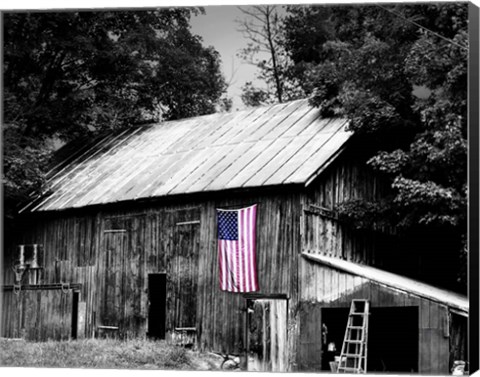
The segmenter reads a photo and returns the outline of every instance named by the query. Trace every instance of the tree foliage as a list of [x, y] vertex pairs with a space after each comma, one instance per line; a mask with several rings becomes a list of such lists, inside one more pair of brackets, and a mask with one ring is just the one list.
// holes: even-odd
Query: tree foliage
[[[467, 105], [468, 5], [464, 3], [411, 4], [360, 6], [290, 6], [285, 23], [285, 47], [295, 66], [304, 90], [325, 116], [346, 116], [357, 138], [370, 153], [368, 165], [390, 178], [393, 197], [381, 203], [350, 202], [341, 204], [338, 209], [345, 218], [368, 227], [386, 221], [404, 234], [436, 234], [439, 239], [455, 240], [455, 253], [465, 254], [467, 190]], [[466, 281], [465, 273], [459, 280]]]
[[159, 10], [40, 13], [4, 13], [4, 157], [4, 171], [5, 205], [9, 210], [32, 189], [39, 186], [52, 148], [52, 140], [66, 141], [111, 130], [116, 130], [162, 119], [175, 119], [214, 112], [225, 89], [225, 83], [220, 71], [218, 53], [212, 48], [203, 47], [201, 38], [191, 33], [189, 23], [190, 15], [201, 10], [185, 8], [164, 8]]

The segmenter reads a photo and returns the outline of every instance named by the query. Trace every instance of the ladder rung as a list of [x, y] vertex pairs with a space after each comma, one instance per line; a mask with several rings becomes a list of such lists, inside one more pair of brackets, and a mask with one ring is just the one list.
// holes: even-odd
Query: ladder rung
[[364, 329], [364, 327], [362, 326], [358, 326], [348, 325], [350, 326], [346, 326], [350, 329]]
[[364, 316], [369, 315], [369, 313], [361, 312], [353, 312], [349, 314], [352, 315], [360, 315]]
[[349, 343], [353, 343], [357, 344], [366, 343], [362, 340], [354, 340], [346, 339], [345, 342]]
[[337, 370], [341, 370], [340, 369], [345, 371], [349, 371], [356, 372], [354, 371], [359, 371], [363, 370], [360, 368], [344, 367], [338, 367]]
[[348, 354], [346, 353], [342, 355], [342, 357], [345, 356], [343, 357], [350, 358], [348, 357], [353, 358], [360, 358], [365, 357], [359, 354]]

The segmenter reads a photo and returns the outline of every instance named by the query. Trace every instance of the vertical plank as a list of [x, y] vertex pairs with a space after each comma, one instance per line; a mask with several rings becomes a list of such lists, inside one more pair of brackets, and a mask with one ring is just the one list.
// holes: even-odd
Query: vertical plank
[[429, 302], [429, 327], [435, 329], [442, 329], [442, 321], [441, 317], [442, 313], [440, 305], [437, 304], [432, 302]]
[[370, 282], [370, 295], [371, 305], [374, 306], [382, 306], [380, 305], [379, 294], [379, 287], [376, 283]]
[[431, 328], [430, 327], [430, 305], [429, 301], [424, 299], [420, 299], [420, 308], [419, 306], [420, 316], [419, 327], [423, 329]]
[[431, 342], [430, 329], [426, 328], [420, 328], [419, 331], [419, 374], [432, 374], [431, 365], [431, 359], [430, 355], [431, 349]]
[[430, 355], [431, 373], [443, 375], [447, 375], [449, 372], [449, 367], [448, 363], [449, 359], [449, 350], [448, 339], [445, 339], [443, 336], [442, 330], [437, 328], [430, 328]]
[[330, 301], [332, 304], [332, 306], [337, 306], [341, 305], [339, 302], [340, 295], [339, 286], [340, 273], [337, 271], [332, 269], [331, 271], [330, 269], [331, 279], [331, 297]]

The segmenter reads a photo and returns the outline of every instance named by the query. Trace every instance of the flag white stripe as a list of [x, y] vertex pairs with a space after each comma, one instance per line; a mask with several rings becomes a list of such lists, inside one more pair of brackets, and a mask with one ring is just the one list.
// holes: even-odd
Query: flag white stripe
[[227, 271], [229, 284], [229, 290], [231, 290], [235, 292], [235, 282], [233, 278], [233, 274], [235, 266], [234, 265], [234, 261], [232, 249], [232, 243], [231, 241], [227, 241], [227, 249], [228, 263], [228, 267]]
[[229, 268], [230, 260], [228, 252], [228, 241], [226, 240], [224, 240], [224, 246], [223, 244], [225, 256], [225, 268], [226, 266], [225, 272], [226, 280], [227, 290], [231, 291], [231, 285], [229, 275]]

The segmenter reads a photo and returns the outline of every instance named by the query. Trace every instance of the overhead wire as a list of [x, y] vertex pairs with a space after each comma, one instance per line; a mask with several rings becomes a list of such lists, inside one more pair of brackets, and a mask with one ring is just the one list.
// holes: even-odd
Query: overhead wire
[[375, 5], [388, 12], [396, 16], [401, 18], [405, 21], [414, 25], [426, 31], [431, 33], [440, 38], [458, 47], [467, 51], [469, 51], [469, 47], [463, 46], [456, 42], [432, 30], [425, 27], [414, 21], [410, 20], [399, 13], [398, 13], [383, 6], [378, 4], [375, 4]]

